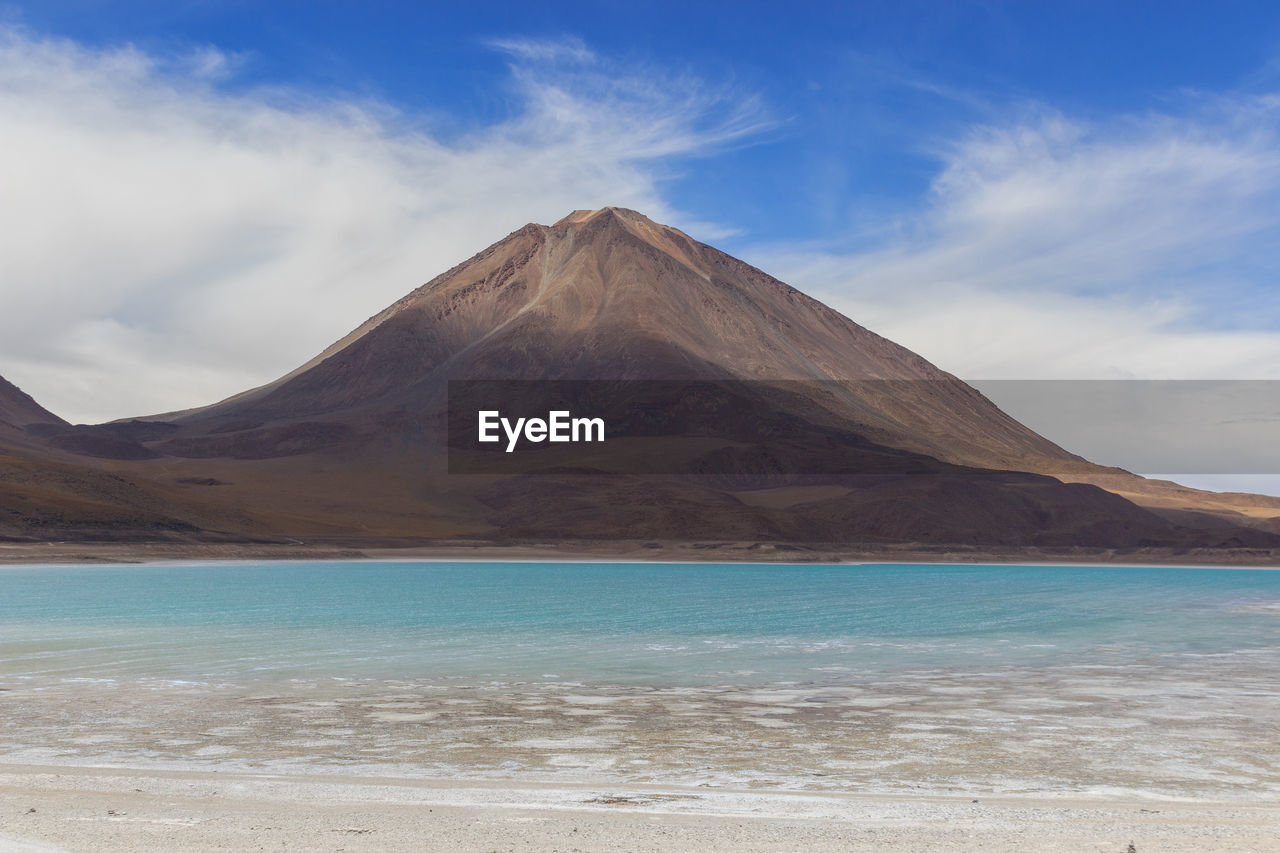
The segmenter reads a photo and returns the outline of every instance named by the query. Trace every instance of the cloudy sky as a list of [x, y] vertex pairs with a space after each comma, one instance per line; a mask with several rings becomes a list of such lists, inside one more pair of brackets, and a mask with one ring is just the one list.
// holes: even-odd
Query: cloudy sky
[[760, 266], [967, 379], [1280, 379], [1280, 7], [1272, 3], [810, 3], [795, 11], [774, 3], [485, 3], [450, 12], [443, 4], [48, 1], [0, 3], [0, 372], [63, 417], [85, 423], [208, 403], [286, 372], [410, 289], [529, 221], [551, 223], [576, 207], [631, 206]]

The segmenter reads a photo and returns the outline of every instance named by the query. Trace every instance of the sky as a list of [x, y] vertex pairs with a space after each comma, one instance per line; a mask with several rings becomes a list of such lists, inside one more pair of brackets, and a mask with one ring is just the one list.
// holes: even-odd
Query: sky
[[761, 267], [965, 379], [1280, 379], [1280, 4], [1136, 2], [555, 3], [141, 2], [0, 2], [0, 373], [70, 421], [91, 422], [206, 404], [286, 373], [406, 292], [530, 221], [552, 223], [574, 209], [616, 205], [634, 208]]

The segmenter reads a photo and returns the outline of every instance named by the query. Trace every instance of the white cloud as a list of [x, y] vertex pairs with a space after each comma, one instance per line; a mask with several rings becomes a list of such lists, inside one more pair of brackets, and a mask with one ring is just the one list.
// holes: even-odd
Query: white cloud
[[703, 154], [750, 134], [766, 122], [758, 104], [687, 79], [665, 80], [595, 63], [587, 70], [563, 71], [540, 61], [586, 47], [572, 43], [506, 42], [521, 110], [509, 120], [448, 141], [409, 126], [384, 105], [312, 98], [279, 90], [234, 94], [221, 84], [240, 60], [206, 49], [185, 58], [153, 57], [133, 48], [99, 51], [12, 30], [0, 32], [0, 366], [3, 374], [57, 413], [76, 421], [93, 421], [205, 404], [288, 371], [412, 288], [529, 221], [552, 222], [572, 210], [618, 203], [680, 224], [657, 190], [671, 158]]
[[559, 39], [534, 39], [515, 37], [488, 40], [487, 44], [491, 47], [509, 54], [519, 60], [546, 61], [566, 61], [580, 63], [593, 63], [597, 58], [581, 39], [571, 36], [566, 36]]
[[[165, 58], [127, 47], [103, 51], [0, 29], [0, 371], [60, 415], [90, 421], [203, 404], [283, 374], [419, 283], [528, 221], [551, 222], [573, 209], [621, 203], [715, 240], [731, 232], [684, 217], [664, 202], [661, 188], [675, 158], [707, 154], [749, 138], [769, 121], [755, 100], [665, 70], [618, 68], [575, 39], [493, 41], [510, 60], [516, 115], [460, 137], [435, 134], [380, 104], [276, 90], [235, 93], [228, 83], [246, 59], [209, 48]], [[1202, 100], [1177, 117], [1152, 115], [1085, 123], [1045, 111], [982, 129], [939, 149], [939, 172], [922, 210], [857, 237], [858, 250], [761, 246], [743, 255], [960, 376], [972, 378], [1280, 378], [1280, 301], [1274, 297], [1280, 239], [1280, 99]]]
[[1203, 103], [1179, 117], [1146, 116], [1089, 125], [1046, 112], [1002, 127], [985, 127], [939, 152], [943, 164], [924, 208], [913, 217], [889, 223], [871, 236], [875, 247], [844, 251], [774, 247], [752, 255], [782, 277], [963, 378], [1280, 378], [1280, 317], [1274, 284], [1280, 267], [1280, 141], [1274, 97]]

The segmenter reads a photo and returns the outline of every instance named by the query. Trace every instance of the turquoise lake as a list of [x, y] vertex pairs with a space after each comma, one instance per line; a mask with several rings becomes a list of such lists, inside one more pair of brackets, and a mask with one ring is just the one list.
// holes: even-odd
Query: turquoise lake
[[269, 562], [66, 567], [11, 567], [0, 570], [0, 679], [160, 679], [197, 682], [272, 679], [405, 679], [451, 683], [552, 682], [647, 685], [838, 683], [908, 671], [994, 671], [1007, 667], [1199, 665], [1213, 658], [1259, 663], [1280, 651], [1280, 571], [1114, 567], [923, 565], [784, 565], [388, 562]]

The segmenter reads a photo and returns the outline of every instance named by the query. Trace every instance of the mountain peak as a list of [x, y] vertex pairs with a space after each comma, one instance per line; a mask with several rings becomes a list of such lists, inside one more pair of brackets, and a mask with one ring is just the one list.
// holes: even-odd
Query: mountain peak
[[615, 206], [607, 206], [597, 209], [585, 209], [575, 210], [555, 223], [552, 227], [556, 227], [566, 225], [583, 224], [602, 215], [612, 215], [626, 222], [655, 224], [652, 220], [640, 212], [627, 208]]

